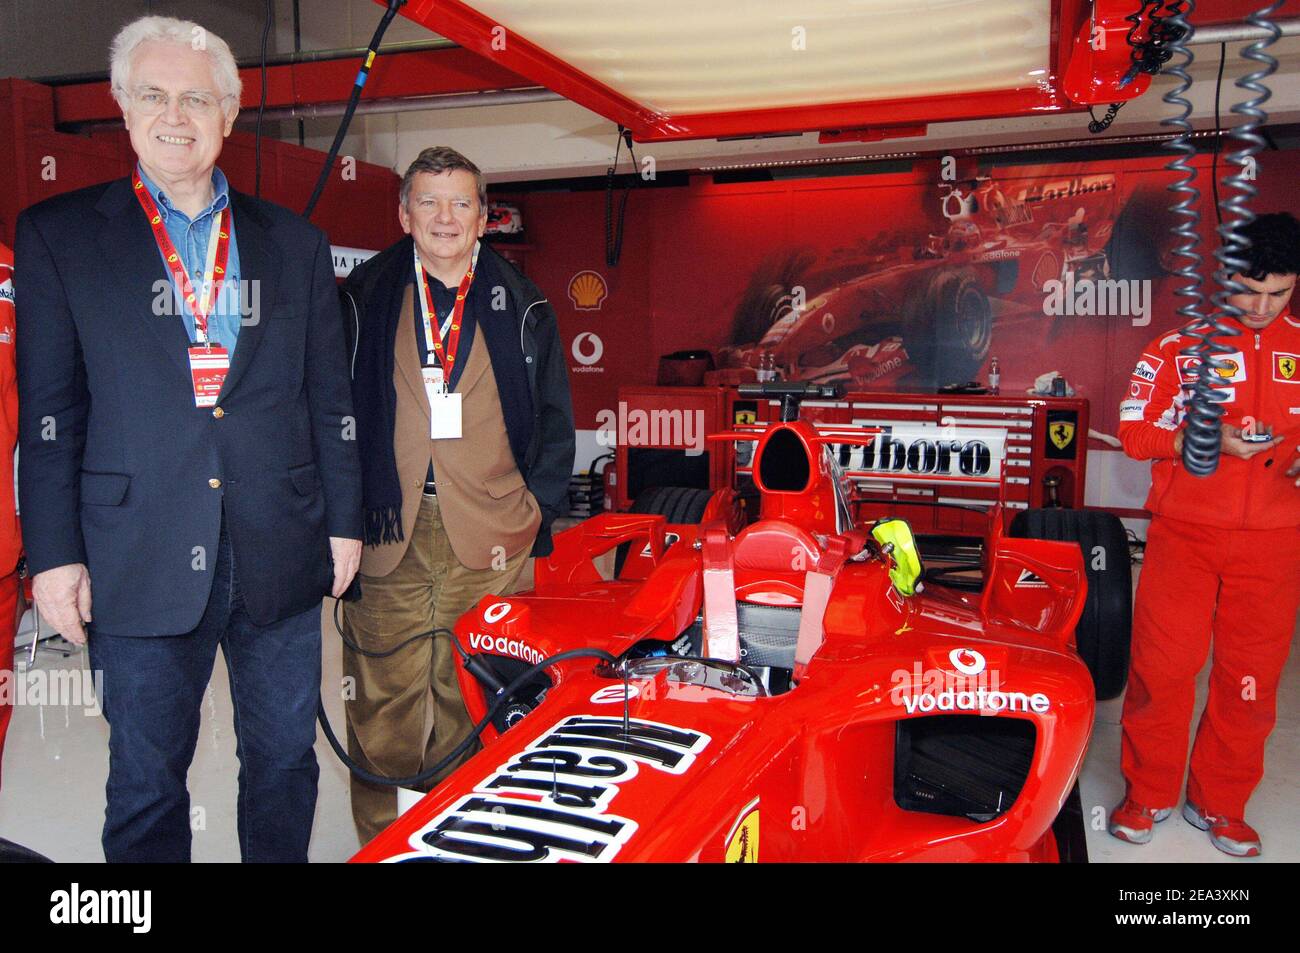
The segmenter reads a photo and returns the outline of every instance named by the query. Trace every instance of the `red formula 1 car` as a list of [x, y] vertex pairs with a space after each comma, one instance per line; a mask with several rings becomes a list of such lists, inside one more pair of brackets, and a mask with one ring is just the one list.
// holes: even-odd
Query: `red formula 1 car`
[[[1048, 861], [1079, 858], [1082, 830], [1075, 784], [1094, 723], [1094, 686], [1073, 636], [1086, 600], [1087, 578], [1077, 544], [1005, 537], [996, 513], [985, 541], [985, 583], [980, 593], [917, 584], [922, 570], [910, 531], [901, 519], [854, 527], [843, 477], [829, 446], [870, 442], [873, 428], [816, 429], [798, 418], [798, 400], [831, 389], [804, 384], [749, 385], [754, 395], [784, 400], [782, 419], [764, 430], [754, 457], [762, 510], [755, 521], [733, 533], [727, 490], [716, 493], [700, 525], [668, 524], [663, 515], [603, 514], [556, 536], [554, 554], [537, 562], [534, 590], [485, 600], [459, 620], [455, 632], [465, 664], [460, 683], [470, 714], [484, 726], [481, 750], [356, 855], [356, 861]], [[619, 546], [629, 547], [618, 578], [604, 578], [597, 563]], [[710, 439], [753, 439], [753, 432], [715, 435]]]

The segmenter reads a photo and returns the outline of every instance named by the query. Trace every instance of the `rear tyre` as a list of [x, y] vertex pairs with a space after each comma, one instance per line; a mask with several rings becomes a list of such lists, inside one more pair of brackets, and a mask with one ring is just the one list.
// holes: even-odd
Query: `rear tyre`
[[951, 383], [964, 383], [971, 379], [989, 353], [992, 335], [992, 313], [989, 301], [973, 271], [946, 269], [932, 275], [923, 291], [914, 294], [906, 309], [906, 322], [903, 335], [905, 350], [927, 384], [938, 386]]
[[1098, 511], [1052, 508], [1028, 510], [1016, 515], [1008, 534], [1013, 537], [1075, 542], [1081, 549], [1088, 582], [1088, 595], [1076, 632], [1078, 652], [1092, 675], [1097, 699], [1105, 700], [1117, 697], [1125, 688], [1129, 664], [1132, 616], [1132, 572], [1126, 531], [1121, 521], [1115, 515]]
[[1077, 779], [1051, 829], [1051, 835], [1055, 838], [1059, 863], [1088, 863], [1086, 835], [1079, 785]]
[[806, 247], [790, 251], [777, 252], [767, 257], [754, 271], [743, 293], [733, 319], [731, 342], [735, 347], [758, 343], [776, 322], [790, 313], [792, 306], [792, 288], [807, 286], [807, 277], [817, 260], [815, 253]]
[[[669, 524], [699, 524], [714, 492], [709, 490], [687, 487], [657, 486], [645, 489], [636, 499], [630, 509], [630, 513], [662, 515]], [[620, 577], [631, 543], [622, 543], [616, 551], [614, 571], [615, 578]]]
[[1150, 280], [1162, 278], [1183, 264], [1173, 252], [1176, 241], [1171, 230], [1183, 221], [1169, 211], [1169, 199], [1165, 189], [1157, 187], [1138, 187], [1118, 215], [1110, 237], [1105, 247], [1105, 253], [1110, 265], [1110, 277], [1119, 280]]

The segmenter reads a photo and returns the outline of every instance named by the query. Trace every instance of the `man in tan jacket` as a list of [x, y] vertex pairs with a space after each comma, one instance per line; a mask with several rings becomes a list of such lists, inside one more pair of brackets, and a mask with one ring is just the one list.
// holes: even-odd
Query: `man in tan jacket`
[[[385, 653], [423, 632], [450, 627], [483, 596], [511, 591], [529, 555], [549, 555], [551, 522], [566, 511], [575, 442], [566, 364], [554, 312], [535, 286], [480, 240], [487, 221], [483, 176], [472, 162], [448, 147], [424, 149], [407, 170], [401, 186], [399, 217], [407, 237], [354, 270], [344, 287], [344, 318], [354, 337], [353, 392], [363, 476], [366, 542], [360, 570], [362, 597], [343, 606], [344, 636], [368, 653]], [[463, 741], [472, 728], [456, 680], [456, 654], [445, 632], [378, 659], [344, 647], [343, 670], [356, 692], [346, 705], [350, 756], [370, 771], [389, 777], [410, 777], [441, 760]], [[396, 790], [352, 778], [352, 809], [360, 840], [364, 845], [396, 818]], [[434, 782], [452, 771], [462, 758], [438, 773]], [[426, 716], [432, 691], [432, 725]]]

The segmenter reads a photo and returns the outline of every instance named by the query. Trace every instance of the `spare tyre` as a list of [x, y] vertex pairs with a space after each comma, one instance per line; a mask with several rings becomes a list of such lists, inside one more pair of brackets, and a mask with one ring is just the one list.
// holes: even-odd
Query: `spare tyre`
[[1117, 697], [1125, 687], [1129, 664], [1132, 616], [1132, 570], [1126, 530], [1118, 517], [1102, 511], [1048, 508], [1023, 511], [1014, 518], [1008, 534], [1013, 537], [1075, 542], [1081, 549], [1088, 582], [1088, 595], [1076, 631], [1077, 648], [1094, 681], [1096, 698], [1105, 700]]

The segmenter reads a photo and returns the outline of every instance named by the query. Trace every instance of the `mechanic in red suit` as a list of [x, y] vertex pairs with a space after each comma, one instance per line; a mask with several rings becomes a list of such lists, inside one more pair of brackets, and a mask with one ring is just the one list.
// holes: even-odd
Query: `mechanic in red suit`
[[[1288, 213], [1263, 215], [1243, 230], [1252, 245], [1243, 255], [1250, 269], [1233, 277], [1250, 291], [1229, 299], [1243, 314], [1223, 321], [1234, 329], [1218, 377], [1224, 396], [1222, 451], [1217, 470], [1210, 477], [1194, 477], [1182, 466], [1184, 382], [1195, 379], [1195, 359], [1180, 354], [1192, 341], [1173, 330], [1151, 342], [1139, 359], [1121, 410], [1120, 438], [1129, 457], [1154, 460], [1147, 508], [1152, 514], [1133, 620], [1132, 663], [1123, 710], [1122, 770], [1127, 783], [1126, 799], [1111, 813], [1108, 829], [1113, 836], [1137, 845], [1151, 841], [1153, 825], [1172, 814], [1182, 788], [1197, 676], [1214, 646], [1208, 701], [1194, 737], [1183, 817], [1207, 833], [1215, 847], [1237, 857], [1261, 853], [1260, 835], [1243, 820], [1247, 801], [1263, 775], [1265, 743], [1275, 723], [1276, 694], [1300, 607], [1300, 324], [1289, 308], [1300, 267], [1300, 223]], [[1273, 439], [1255, 443], [1243, 438], [1268, 433]]]
[[7, 683], [9, 690], [0, 691], [0, 764], [2, 762], [5, 737], [11, 716], [14, 681], [14, 644], [20, 583], [17, 568], [21, 546], [15, 503], [13, 458], [17, 434], [17, 398], [14, 343], [15, 323], [13, 265], [13, 252], [6, 246], [0, 243], [0, 684]]

